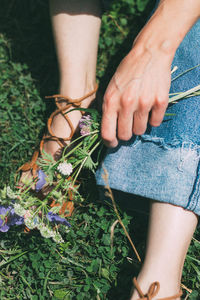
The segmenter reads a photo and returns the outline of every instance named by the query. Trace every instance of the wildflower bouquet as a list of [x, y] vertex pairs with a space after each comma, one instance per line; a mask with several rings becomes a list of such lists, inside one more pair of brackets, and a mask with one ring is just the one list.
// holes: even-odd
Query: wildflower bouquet
[[[36, 161], [39, 168], [37, 179], [30, 178], [30, 176], [23, 179], [23, 185], [17, 184], [13, 190], [8, 186], [0, 191], [0, 232], [6, 232], [14, 225], [25, 225], [27, 230], [38, 229], [43, 237], [47, 238], [51, 238], [56, 242], [62, 242], [63, 240], [60, 231], [69, 231], [70, 223], [66, 219], [66, 215], [67, 206], [71, 200], [76, 203], [84, 201], [79, 191], [80, 182], [78, 180], [81, 171], [85, 168], [94, 172], [98, 164], [99, 155], [102, 148], [102, 144], [100, 136], [100, 117], [98, 113], [95, 109], [79, 109], [87, 112], [81, 119], [79, 125], [80, 135], [72, 141], [69, 145], [65, 147], [59, 160], [55, 161], [53, 157], [47, 153], [43, 152], [41, 157]], [[94, 151], [97, 153], [95, 162], [93, 156]]]
[[[100, 136], [100, 117], [98, 113], [95, 109], [90, 109], [76, 108], [87, 113], [81, 118], [79, 125], [80, 135], [64, 148], [60, 159], [55, 161], [53, 157], [47, 153], [43, 152], [41, 157], [36, 161], [39, 168], [37, 179], [27, 177], [23, 179], [23, 186], [16, 186], [13, 190], [8, 186], [0, 191], [0, 232], [6, 232], [14, 225], [25, 225], [27, 230], [38, 229], [43, 237], [47, 238], [51, 238], [58, 243], [63, 241], [60, 230], [69, 231], [70, 224], [66, 219], [67, 216], [66, 211], [71, 200], [77, 203], [84, 200], [79, 191], [80, 182], [78, 180], [81, 171], [85, 168], [94, 172], [98, 164], [98, 162], [103, 145]], [[169, 95], [169, 103], [176, 103], [177, 101], [188, 97], [200, 95], [200, 85], [185, 92]], [[96, 162], [93, 159], [93, 154], [97, 149]]]

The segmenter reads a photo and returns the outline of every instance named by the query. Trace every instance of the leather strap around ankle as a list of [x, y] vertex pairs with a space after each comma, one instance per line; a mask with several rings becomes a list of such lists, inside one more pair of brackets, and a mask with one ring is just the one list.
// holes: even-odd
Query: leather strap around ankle
[[[72, 107], [78, 107], [81, 105], [82, 101], [95, 94], [98, 88], [98, 84], [96, 83], [94, 90], [90, 92], [82, 97], [77, 99], [72, 99], [68, 97], [58, 94], [52, 96], [48, 96], [45, 98], [54, 98], [57, 108], [50, 116], [47, 122], [47, 124], [48, 134], [43, 136], [42, 141], [41, 139], [39, 150], [36, 150], [33, 155], [31, 161], [26, 163], [19, 168], [18, 171], [22, 171], [26, 172], [27, 171], [32, 170], [33, 176], [33, 177], [37, 177], [37, 171], [38, 167], [36, 162], [40, 153], [42, 156], [43, 146], [45, 141], [49, 140], [57, 142], [61, 148], [65, 147], [66, 145], [65, 141], [70, 141], [74, 134], [75, 130], [72, 123], [70, 119], [65, 112], [71, 108]], [[55, 135], [51, 128], [51, 127], [54, 117], [59, 114], [62, 114], [63, 118], [64, 117], [68, 124], [71, 130], [71, 132], [69, 136], [65, 138], [62, 138]], [[61, 104], [65, 103], [65, 105], [64, 106]]]
[[[153, 282], [150, 286], [148, 291], [147, 294], [144, 294], [139, 286], [139, 285], [135, 277], [134, 276], [133, 281], [134, 285], [140, 297], [138, 300], [152, 300], [158, 293], [160, 289], [160, 283], [158, 282]], [[158, 300], [174, 300], [181, 297], [182, 296], [182, 292], [181, 290], [178, 294], [170, 297], [157, 299]]]
[[[40, 144], [40, 152], [42, 152], [44, 141], [49, 140], [56, 141], [62, 149], [66, 144], [65, 143], [66, 141], [70, 141], [73, 136], [75, 132], [74, 126], [73, 125], [69, 117], [66, 112], [68, 110], [73, 106], [74, 107], [80, 107], [82, 101], [95, 94], [98, 88], [98, 84], [96, 82], [95, 89], [87, 94], [80, 98], [74, 99], [61, 95], [57, 94], [59, 95], [48, 96], [44, 98], [53, 98], [55, 99], [55, 103], [57, 107], [57, 111], [56, 109], [50, 116], [47, 122], [48, 135], [44, 135]], [[71, 132], [69, 136], [65, 138], [62, 138], [55, 135], [51, 128], [51, 127], [54, 117], [59, 114], [63, 114], [62, 115], [67, 122], [71, 130]], [[65, 103], [65, 105], [64, 106], [61, 104]]]

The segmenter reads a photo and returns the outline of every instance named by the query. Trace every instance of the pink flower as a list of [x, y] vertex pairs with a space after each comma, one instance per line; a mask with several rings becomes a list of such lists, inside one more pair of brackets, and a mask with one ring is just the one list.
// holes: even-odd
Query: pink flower
[[91, 127], [92, 123], [91, 116], [89, 115], [85, 115], [87, 116], [84, 116], [81, 118], [79, 123], [80, 133], [82, 136], [89, 135], [91, 131]]
[[30, 217], [31, 217], [30, 211], [29, 210], [25, 212], [27, 213], [24, 214], [24, 219], [26, 219]]

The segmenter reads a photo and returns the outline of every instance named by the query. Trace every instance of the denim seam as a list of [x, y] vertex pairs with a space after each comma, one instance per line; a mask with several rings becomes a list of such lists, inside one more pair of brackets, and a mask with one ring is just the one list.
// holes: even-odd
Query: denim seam
[[[179, 148], [180, 146], [180, 150], [184, 149], [188, 149], [190, 151], [196, 151], [197, 153], [197, 159], [199, 159], [200, 157], [200, 145], [194, 143], [189, 141], [174, 140], [170, 143], [166, 143], [164, 139], [165, 138], [155, 137], [151, 137], [147, 135], [143, 135], [140, 137], [141, 141], [148, 142], [152, 142], [156, 144], [166, 150], [172, 150], [175, 148]], [[200, 163], [199, 161], [197, 168], [197, 173], [193, 188], [191, 193], [188, 199], [188, 203], [187, 204], [184, 208], [192, 211], [196, 211], [195, 210], [199, 202], [198, 200], [200, 196]], [[187, 156], [182, 159], [181, 158], [179, 169], [181, 172], [181, 165], [187, 160]], [[188, 156], [189, 158], [189, 153]]]
[[194, 185], [193, 190], [189, 198], [187, 206], [186, 205], [185, 209], [189, 209], [190, 210], [195, 211], [196, 208], [199, 201], [198, 200], [200, 196], [200, 161], [197, 168], [197, 175]]

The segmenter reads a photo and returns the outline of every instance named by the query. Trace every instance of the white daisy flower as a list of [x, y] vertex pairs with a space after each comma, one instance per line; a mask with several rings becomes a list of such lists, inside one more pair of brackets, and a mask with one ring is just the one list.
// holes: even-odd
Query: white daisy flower
[[73, 169], [72, 165], [71, 163], [63, 162], [64, 163], [60, 163], [57, 168], [57, 169], [62, 175], [67, 176], [68, 176], [72, 173]]

